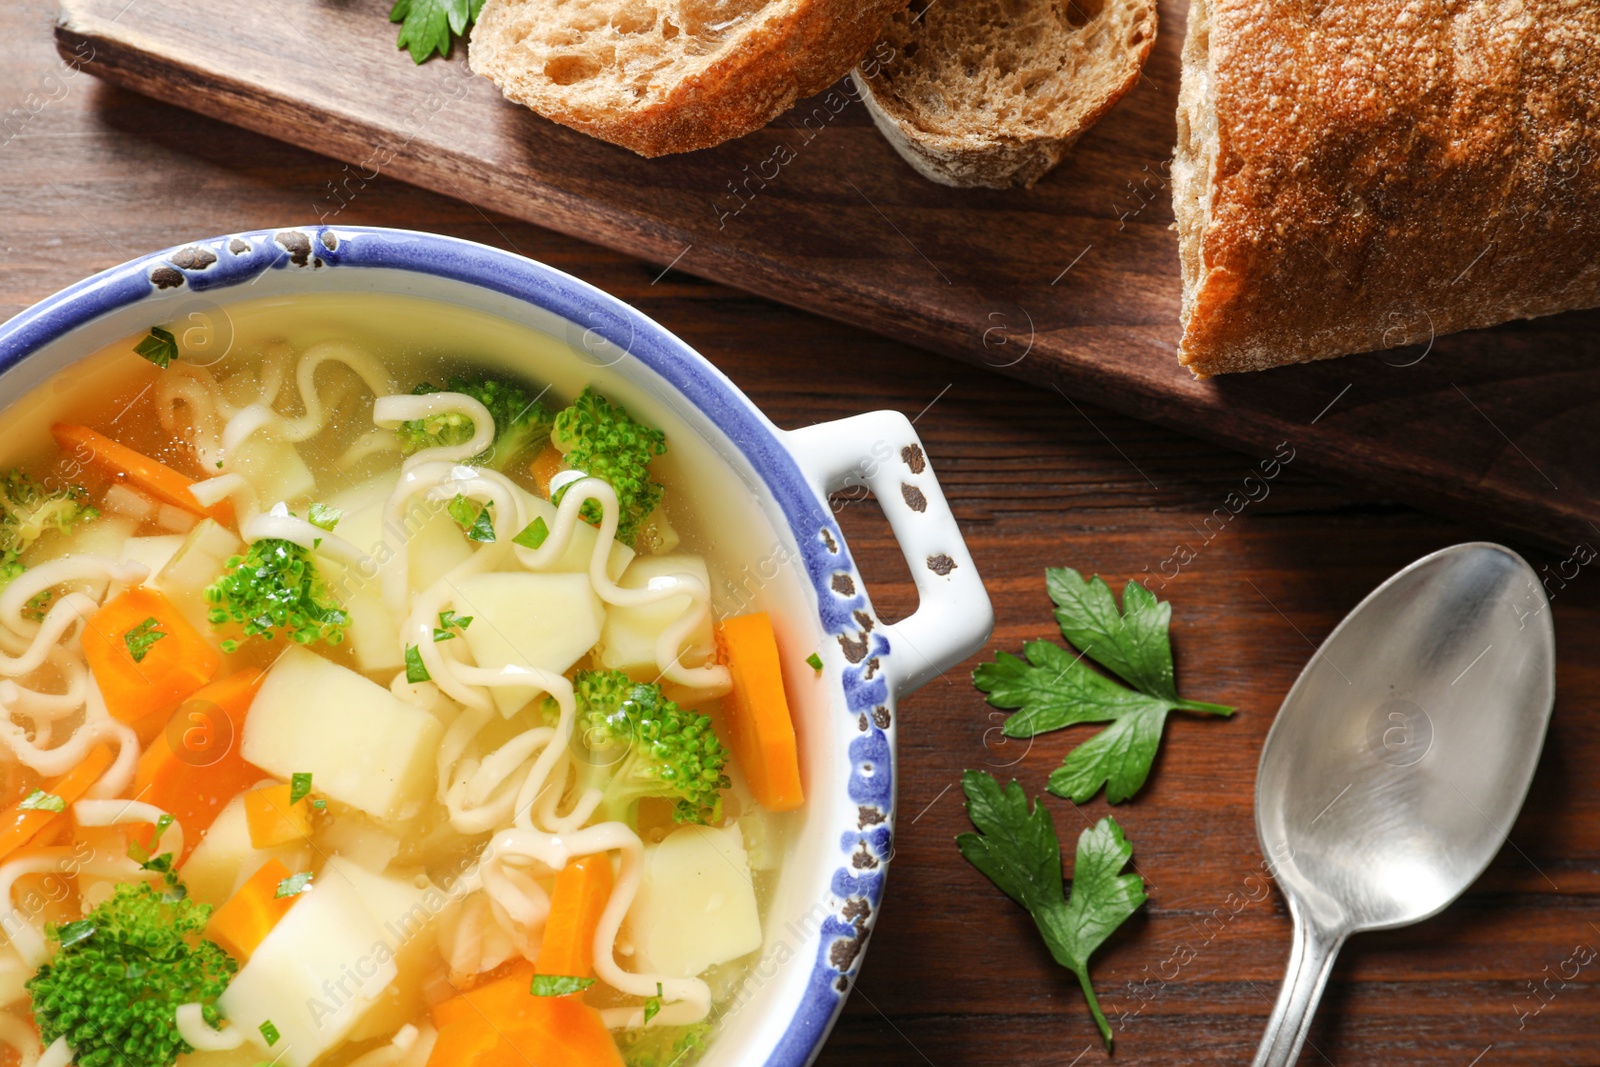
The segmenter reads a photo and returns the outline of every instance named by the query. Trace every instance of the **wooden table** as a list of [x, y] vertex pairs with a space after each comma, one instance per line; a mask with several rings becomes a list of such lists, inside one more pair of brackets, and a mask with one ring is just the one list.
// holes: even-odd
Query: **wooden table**
[[[1041, 576], [1046, 565], [1071, 565], [1121, 580], [1159, 569], [1183, 545], [1196, 554], [1164, 591], [1174, 601], [1178, 671], [1185, 694], [1241, 707], [1228, 723], [1174, 716], [1152, 781], [1137, 800], [1116, 808], [1151, 886], [1151, 902], [1095, 959], [1096, 984], [1117, 1028], [1115, 1061], [1127, 1065], [1248, 1063], [1287, 955], [1289, 923], [1280, 897], [1261, 892], [1251, 803], [1255, 761], [1275, 709], [1316, 643], [1371, 586], [1421, 554], [1489, 531], [1430, 518], [1395, 502], [1359, 498], [1288, 469], [1257, 502], [1207, 542], [1202, 522], [1264, 457], [1239, 455], [867, 334], [379, 178], [348, 205], [340, 221], [430, 229], [515, 250], [575, 274], [642, 308], [719, 365], [783, 427], [886, 406], [912, 414], [994, 597], [999, 623], [988, 654], [1052, 632]], [[1593, 564], [1553, 589], [1561, 674], [1556, 716], [1533, 792], [1507, 846], [1475, 888], [1444, 916], [1416, 929], [1360, 938], [1341, 957], [1303, 1064], [1600, 1064], [1600, 960], [1562, 985], [1561, 967], [1579, 945], [1600, 946], [1600, 720], [1599, 716], [1600, 577]], [[967, 826], [955, 784], [962, 768], [987, 766], [1037, 792], [1077, 734], [995, 746], [997, 719], [969, 683], [969, 663], [906, 701], [902, 709], [899, 856], [858, 988], [820, 1061], [824, 1066], [1096, 1064], [1104, 1060], [1073, 978], [1052, 964], [1025, 915], [959, 859], [950, 838]], [[66, 73], [51, 44], [52, 0], [12, 0], [0, 18], [0, 317], [89, 273], [188, 237], [311, 221], [338, 164]], [[850, 503], [840, 517], [883, 615], [904, 615], [914, 600], [908, 573], [874, 504]], [[1079, 809], [1051, 798], [1059, 827], [1069, 835], [1108, 810], [1101, 798]], [[1529, 551], [1535, 566], [1559, 567], [1560, 557]]]

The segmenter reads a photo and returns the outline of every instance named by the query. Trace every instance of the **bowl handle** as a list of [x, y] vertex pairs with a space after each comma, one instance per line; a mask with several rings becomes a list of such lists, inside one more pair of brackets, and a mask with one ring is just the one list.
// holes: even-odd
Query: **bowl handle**
[[898, 623], [882, 627], [892, 649], [890, 678], [897, 694], [905, 694], [945, 672], [981, 648], [993, 629], [993, 608], [954, 517], [910, 421], [900, 413], [885, 409], [787, 432], [785, 440], [805, 474], [825, 503], [830, 494], [854, 486], [866, 487], [876, 497], [889, 522], [910, 569], [920, 599], [916, 611]]

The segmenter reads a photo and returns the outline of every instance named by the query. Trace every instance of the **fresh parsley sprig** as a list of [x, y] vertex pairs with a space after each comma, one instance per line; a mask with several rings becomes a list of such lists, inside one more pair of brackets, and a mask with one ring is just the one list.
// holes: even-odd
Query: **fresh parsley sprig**
[[1054, 960], [1075, 974], [1108, 1050], [1114, 1037], [1098, 1001], [1089, 974], [1090, 957], [1147, 899], [1141, 875], [1122, 872], [1133, 851], [1117, 823], [1107, 816], [1079, 836], [1070, 893], [1065, 891], [1060, 849], [1051, 814], [1041, 801], [1031, 806], [1020, 784], [1014, 782], [1004, 788], [987, 772], [970, 770], [962, 775], [968, 814], [978, 832], [963, 833], [955, 839], [963, 857], [1030, 913]]
[[484, 0], [396, 0], [390, 11], [389, 21], [402, 23], [397, 42], [398, 47], [407, 50], [416, 64], [422, 64], [435, 53], [448, 58], [455, 38], [464, 35], [481, 11]]
[[[1078, 656], [1048, 641], [1027, 642], [1022, 659], [1004, 652], [974, 672], [974, 683], [995, 707], [1015, 710], [1002, 729], [1007, 737], [1026, 738], [1076, 724], [1110, 722], [1109, 726], [1072, 751], [1050, 777], [1048, 791], [1082, 804], [1105, 786], [1108, 802], [1117, 804], [1136, 794], [1146, 781], [1160, 743], [1167, 714], [1173, 710], [1228, 717], [1233, 707], [1181, 699], [1176, 688], [1169, 634], [1171, 607], [1135, 581], [1125, 583], [1120, 610], [1110, 587], [1097, 575], [1088, 581], [1072, 568], [1047, 569], [1047, 586], [1063, 636], [1082, 652]], [[1085, 657], [1116, 675], [1122, 682], [1093, 670]]]

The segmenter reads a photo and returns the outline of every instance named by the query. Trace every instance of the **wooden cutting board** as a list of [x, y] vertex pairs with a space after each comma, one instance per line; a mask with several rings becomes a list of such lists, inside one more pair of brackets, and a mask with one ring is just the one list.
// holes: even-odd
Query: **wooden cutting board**
[[[336, 222], [372, 181], [390, 176], [696, 274], [922, 345], [1062, 392], [1061, 418], [1085, 419], [1073, 400], [1092, 401], [1238, 447], [1257, 462], [1242, 466], [1239, 490], [1216, 500], [1217, 527], [1270, 487], [1242, 475], [1289, 454], [1294, 465], [1567, 550], [1600, 533], [1600, 312], [1575, 313], [1435, 340], [1431, 345], [1197, 383], [1174, 362], [1180, 292], [1168, 177], [1185, 3], [1162, 0], [1160, 36], [1140, 84], [1034, 189], [1002, 192], [947, 189], [922, 180], [882, 141], [846, 82], [797, 106], [761, 131], [715, 149], [651, 161], [548, 122], [508, 102], [466, 67], [464, 52], [417, 67], [395, 47], [387, 0], [62, 0], [57, 40], [64, 58], [107, 80], [345, 161], [320, 200], [286, 223]], [[1373, 315], [1398, 324], [1424, 312], [1399, 292]], [[1174, 528], [1175, 559], [1213, 530]], [[818, 388], [851, 390], [850, 380], [817, 381]]]

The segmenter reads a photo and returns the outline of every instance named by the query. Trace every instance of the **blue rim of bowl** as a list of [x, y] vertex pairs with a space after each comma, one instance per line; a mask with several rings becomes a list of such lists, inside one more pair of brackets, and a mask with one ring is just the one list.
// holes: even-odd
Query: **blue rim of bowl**
[[[843, 827], [839, 843], [845, 858], [831, 877], [831, 894], [838, 902], [820, 922], [817, 956], [805, 990], [785, 1033], [780, 1036], [764, 1067], [803, 1067], [815, 1058], [844, 1003], [880, 905], [891, 846], [894, 755], [887, 733], [892, 702], [883, 662], [890, 648], [883, 634], [859, 627], [855, 613], [872, 611], [836, 521], [816, 495], [775, 428], [728, 378], [664, 327], [623, 302], [570, 275], [524, 257], [465, 240], [415, 231], [372, 227], [314, 226], [243, 232], [191, 242], [128, 261], [61, 290], [0, 325], [0, 373], [4, 373], [52, 341], [100, 317], [167, 290], [220, 291], [251, 282], [267, 270], [377, 268], [429, 275], [467, 284], [527, 302], [599, 334], [663, 378], [722, 430], [767, 486], [790, 527], [816, 595], [824, 631], [839, 640], [849, 662], [840, 677], [849, 712], [858, 716], [858, 735], [850, 744], [849, 798], [857, 813], [857, 825]], [[790, 926], [784, 933], [804, 942], [817, 934]]]

